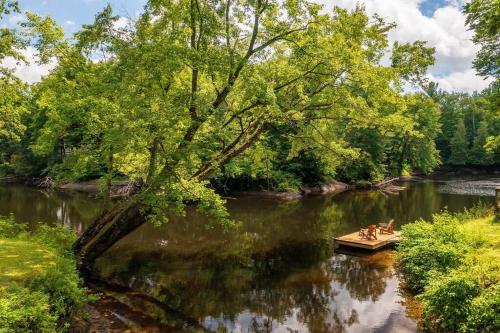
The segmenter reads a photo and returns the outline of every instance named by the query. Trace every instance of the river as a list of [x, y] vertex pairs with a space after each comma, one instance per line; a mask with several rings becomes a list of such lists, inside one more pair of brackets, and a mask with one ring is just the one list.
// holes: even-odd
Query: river
[[[259, 332], [417, 332], [416, 324], [406, 309], [406, 301], [399, 291], [399, 278], [393, 266], [394, 256], [390, 249], [371, 254], [335, 250], [333, 238], [371, 224], [396, 219], [396, 229], [420, 218], [428, 219], [434, 213], [446, 208], [450, 211], [460, 211], [480, 201], [493, 205], [494, 188], [500, 185], [499, 176], [478, 176], [431, 178], [401, 182], [406, 189], [397, 195], [387, 195], [377, 191], [351, 191], [328, 197], [308, 197], [302, 200], [287, 203], [252, 198], [228, 199], [228, 208], [238, 227], [233, 230], [223, 231], [216, 227], [208, 228], [204, 218], [190, 209], [185, 217], [171, 217], [168, 223], [158, 228], [148, 223], [118, 243], [96, 263], [100, 275], [107, 280], [151, 295], [165, 306], [160, 310], [143, 306], [141, 312], [170, 328], [168, 331]], [[102, 210], [101, 201], [86, 194], [51, 192], [16, 184], [0, 183], [0, 215], [13, 214], [16, 220], [23, 223], [63, 223], [81, 233]], [[119, 321], [130, 321], [117, 308], [109, 312]], [[133, 301], [123, 300], [133, 307]]]

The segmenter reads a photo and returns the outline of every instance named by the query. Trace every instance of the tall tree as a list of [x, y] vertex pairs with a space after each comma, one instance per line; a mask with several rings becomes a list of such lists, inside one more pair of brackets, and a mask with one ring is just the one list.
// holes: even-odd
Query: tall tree
[[487, 165], [491, 163], [491, 159], [488, 155], [485, 148], [489, 134], [488, 128], [488, 124], [486, 120], [482, 120], [478, 125], [478, 129], [475, 137], [473, 143], [469, 160], [471, 164], [483, 165]]
[[449, 163], [453, 165], [463, 165], [467, 164], [468, 158], [468, 143], [466, 135], [466, 131], [464, 122], [463, 120], [458, 122], [455, 133], [451, 140], [450, 144], [451, 152]]
[[[387, 33], [394, 26], [377, 17], [370, 19], [360, 6], [352, 11], [336, 8], [332, 14], [323, 14], [321, 6], [302, 0], [279, 1], [261, 0], [155, 0], [147, 3], [144, 13], [132, 26], [119, 28], [109, 6], [97, 15], [94, 24], [85, 26], [77, 35], [77, 43], [50, 42], [40, 45], [47, 54], [58, 58], [58, 67], [35, 88], [37, 118], [42, 125], [32, 147], [35, 152], [52, 156], [62, 142], [69, 153], [53, 166], [74, 172], [79, 166], [92, 165], [104, 167], [108, 178], [117, 173], [146, 180], [142, 190], [129, 200], [120, 203], [98, 219], [80, 238], [75, 245], [86, 267], [112, 245], [148, 220], [163, 222], [171, 212], [183, 215], [186, 203], [192, 203], [212, 221], [226, 226], [232, 223], [221, 198], [210, 186], [209, 180], [219, 175], [236, 160], [256, 151], [260, 139], [278, 131], [289, 142], [286, 159], [296, 158], [308, 150], [329, 170], [335, 170], [344, 160], [358, 160], [366, 147], [353, 145], [350, 134], [368, 130], [396, 144], [399, 136], [417, 143], [427, 130], [427, 121], [413, 101], [402, 94], [402, 80], [417, 77], [430, 62], [428, 57], [433, 51], [424, 47], [398, 47], [398, 65], [386, 67], [379, 64], [387, 49]], [[405, 150], [402, 157], [405, 161], [418, 156]], [[432, 112], [432, 105], [419, 104]], [[263, 154], [268, 162], [272, 156]]]
[[466, 15], [466, 23], [474, 32], [473, 42], [480, 45], [481, 49], [478, 53], [474, 62], [474, 66], [480, 75], [486, 76], [490, 76], [498, 78], [500, 74], [500, 11], [500, 0], [473, 0], [464, 5], [464, 11]]
[[[26, 112], [25, 93], [26, 86], [14, 75], [12, 70], [3, 65], [5, 59], [9, 57], [17, 61], [24, 61], [23, 55], [19, 52], [24, 45], [23, 41], [16, 30], [5, 27], [0, 27], [0, 131], [0, 174], [11, 171], [11, 161], [25, 129], [22, 118]], [[12, 1], [2, 0], [0, 3], [0, 20], [7, 15], [19, 12], [17, 1]]]

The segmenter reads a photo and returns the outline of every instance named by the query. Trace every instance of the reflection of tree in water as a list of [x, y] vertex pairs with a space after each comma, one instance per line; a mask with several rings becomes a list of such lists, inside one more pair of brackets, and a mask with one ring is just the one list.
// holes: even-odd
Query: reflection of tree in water
[[[387, 196], [375, 191], [343, 193], [335, 197], [313, 198], [287, 204], [251, 199], [229, 201], [229, 209], [234, 219], [240, 222], [238, 229], [225, 232], [217, 228], [207, 229], [204, 218], [190, 210], [186, 219], [173, 217], [168, 224], [157, 229], [147, 224], [118, 244], [100, 262], [99, 267], [102, 275], [132, 288], [145, 291], [188, 316], [200, 320], [210, 317], [227, 319], [235, 323], [243, 312], [249, 312], [256, 318], [247, 329], [253, 332], [265, 332], [282, 324], [293, 316], [312, 332], [342, 332], [359, 320], [356, 310], [346, 313], [339, 309], [345, 289], [351, 298], [361, 301], [377, 301], [385, 290], [388, 277], [392, 274], [390, 259], [373, 256], [357, 258], [333, 254], [332, 238], [340, 234], [353, 231], [361, 226], [395, 217], [398, 224], [431, 214], [457, 197], [438, 193], [433, 183], [422, 183], [395, 196]], [[55, 221], [59, 218], [83, 229], [85, 221], [90, 221], [101, 209], [98, 201], [90, 199], [86, 195], [46, 193], [24, 187], [0, 187], [0, 213], [13, 211], [20, 221]], [[270, 321], [264, 324], [263, 317]]]
[[42, 222], [51, 224], [61, 222], [68, 226], [72, 227], [78, 231], [83, 230], [84, 226], [95, 218], [102, 210], [102, 206], [101, 202], [86, 195], [81, 193], [63, 193], [55, 191], [51, 191], [15, 184], [0, 184], [0, 215], [7, 215], [11, 213], [15, 216], [16, 221], [31, 224]]
[[[189, 210], [187, 219], [172, 218], [170, 223], [158, 229], [146, 225], [112, 250], [100, 267], [109, 267], [103, 274], [133, 288], [145, 291], [192, 318], [202, 321], [206, 318], [222, 318], [226, 322], [237, 322], [242, 313], [250, 312], [256, 319], [246, 329], [258, 333], [282, 324], [292, 317], [313, 332], [341, 332], [358, 321], [358, 314], [354, 309], [347, 313], [337, 304], [343, 304], [341, 297], [349, 297], [354, 300], [376, 302], [385, 291], [388, 279], [393, 275], [391, 260], [384, 253], [359, 258], [333, 254], [333, 236], [391, 217], [399, 219], [419, 212], [409, 202], [428, 202], [429, 198], [437, 205], [441, 204], [439, 197], [430, 197], [426, 187], [423, 192], [407, 190], [396, 196], [385, 196], [379, 192], [347, 193], [328, 198], [313, 198], [303, 201], [285, 204], [266, 201], [246, 200], [230, 201], [229, 208], [234, 219], [241, 222], [237, 229], [225, 233], [217, 228], [206, 230], [204, 218]], [[263, 318], [268, 318], [271, 322], [264, 324]]]
[[[334, 280], [348, 290], [352, 297], [361, 301], [369, 300], [373, 302], [377, 301], [379, 296], [383, 294], [386, 288], [386, 280], [394, 274], [390, 265], [383, 265], [376, 263], [376, 259], [371, 263], [366, 259], [362, 259], [355, 257], [344, 255], [337, 255], [330, 262], [330, 269]], [[379, 254], [375, 254], [376, 258], [381, 256]], [[367, 258], [373, 257], [373, 255]]]
[[253, 317], [249, 326], [248, 329], [243, 328], [242, 331], [244, 333], [271, 333], [273, 330], [273, 321], [269, 318], [262, 318], [262, 319], [255, 317]]
[[[247, 329], [251, 332], [264, 332], [273, 325], [281, 325], [288, 319], [294, 317], [312, 332], [342, 332], [359, 320], [356, 310], [346, 314], [336, 299], [340, 295], [333, 287], [339, 284], [349, 292], [354, 299], [376, 301], [385, 288], [385, 279], [392, 273], [388, 267], [372, 264], [369, 259], [351, 257], [336, 255], [332, 260], [333, 242], [320, 240], [316, 242], [288, 243], [265, 252], [251, 253], [244, 257], [239, 250], [235, 255], [224, 253], [202, 253], [181, 257], [173, 253], [165, 256], [165, 252], [151, 253], [135, 253], [107, 276], [118, 282], [145, 291], [189, 317], [202, 321], [206, 317], [220, 318], [236, 323], [240, 314], [247, 311], [255, 315], [255, 319]], [[113, 262], [120, 257], [123, 261], [123, 253], [117, 252], [114, 257], [111, 253], [107, 260]], [[271, 320], [264, 325], [263, 318]]]

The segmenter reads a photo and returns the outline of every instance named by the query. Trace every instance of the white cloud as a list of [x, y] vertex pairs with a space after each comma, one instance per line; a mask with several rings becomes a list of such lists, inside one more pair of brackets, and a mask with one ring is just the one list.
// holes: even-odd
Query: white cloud
[[37, 58], [35, 49], [31, 47], [21, 51], [21, 52], [26, 59], [28, 63], [20, 62], [11, 57], [7, 57], [2, 61], [2, 65], [10, 69], [14, 69], [14, 74], [22, 80], [28, 83], [32, 83], [39, 82], [43, 76], [47, 75], [55, 66], [55, 61], [47, 64], [40, 64], [36, 63]]
[[118, 18], [118, 19], [114, 24], [114, 28], [117, 29], [121, 29], [126, 28], [132, 23], [131, 19], [122, 16]]
[[[389, 34], [390, 41], [411, 42], [418, 40], [428, 41], [428, 45], [436, 48], [436, 64], [429, 69], [429, 77], [438, 78], [443, 85], [442, 88], [451, 91], [463, 91], [470, 92], [484, 88], [487, 83], [481, 78], [477, 77], [472, 69], [472, 61], [479, 48], [471, 42], [472, 32], [467, 30], [465, 23], [465, 19], [460, 7], [466, 0], [449, 0], [446, 6], [437, 9], [431, 17], [424, 16], [418, 7], [424, 0], [314, 0], [319, 3], [323, 3], [329, 11], [335, 5], [350, 9], [354, 9], [357, 3], [362, 3], [369, 15], [378, 14], [390, 22], [397, 23], [397, 28], [393, 29]], [[459, 79], [465, 81], [460, 83]]]
[[[463, 91], [468, 92], [479, 91], [487, 87], [490, 81], [477, 76], [472, 68], [472, 62], [478, 49], [470, 40], [472, 33], [465, 28], [465, 16], [461, 13], [460, 6], [469, 0], [449, 0], [447, 5], [436, 10], [431, 17], [425, 17], [417, 7], [425, 0], [313, 0], [319, 3], [323, 3], [329, 11], [335, 5], [350, 9], [354, 9], [357, 3], [363, 3], [369, 16], [377, 13], [390, 22], [395, 22], [398, 26], [390, 32], [389, 37], [390, 41], [411, 42], [418, 40], [428, 41], [428, 45], [436, 48], [436, 64], [429, 70], [428, 77], [438, 82], [443, 89], [450, 91]], [[11, 68], [16, 68], [15, 73], [26, 82], [37, 82], [53, 68], [55, 64], [39, 65], [35, 63], [35, 49], [29, 49], [25, 51], [26, 56], [30, 61], [30, 65], [22, 64], [16, 65], [15, 59], [5, 59], [4, 63]], [[121, 16], [115, 24], [115, 28], [120, 29], [128, 27], [131, 23], [131, 19]], [[14, 24], [23, 19], [22, 15], [15, 15], [9, 19], [9, 23]], [[64, 25], [74, 26], [75, 22], [67, 20]]]
[[430, 74], [428, 75], [429, 79], [433, 81], [438, 83], [441, 88], [447, 91], [462, 91], [467, 92], [480, 91], [488, 87], [493, 80], [494, 79], [484, 79], [476, 75], [474, 69], [471, 68], [461, 72], [453, 72], [448, 75], [440, 77]]

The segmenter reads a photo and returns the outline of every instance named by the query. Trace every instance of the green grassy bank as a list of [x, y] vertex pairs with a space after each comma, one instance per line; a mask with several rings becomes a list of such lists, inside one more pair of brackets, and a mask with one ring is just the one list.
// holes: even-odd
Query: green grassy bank
[[470, 211], [454, 215], [446, 212], [435, 215], [431, 222], [420, 221], [403, 227], [402, 240], [398, 247], [398, 262], [404, 278], [405, 288], [422, 302], [423, 312], [421, 323], [422, 330], [432, 332], [500, 332], [500, 224], [491, 210], [484, 207], [478, 207]]
[[12, 218], [0, 218], [0, 333], [15, 332], [64, 332], [69, 328], [71, 319], [77, 312], [81, 315], [82, 306], [90, 300], [82, 286], [76, 267], [75, 260], [71, 252], [71, 245], [74, 239], [74, 233], [60, 226], [55, 227], [39, 226], [35, 232], [27, 233], [23, 225], [14, 223]]

